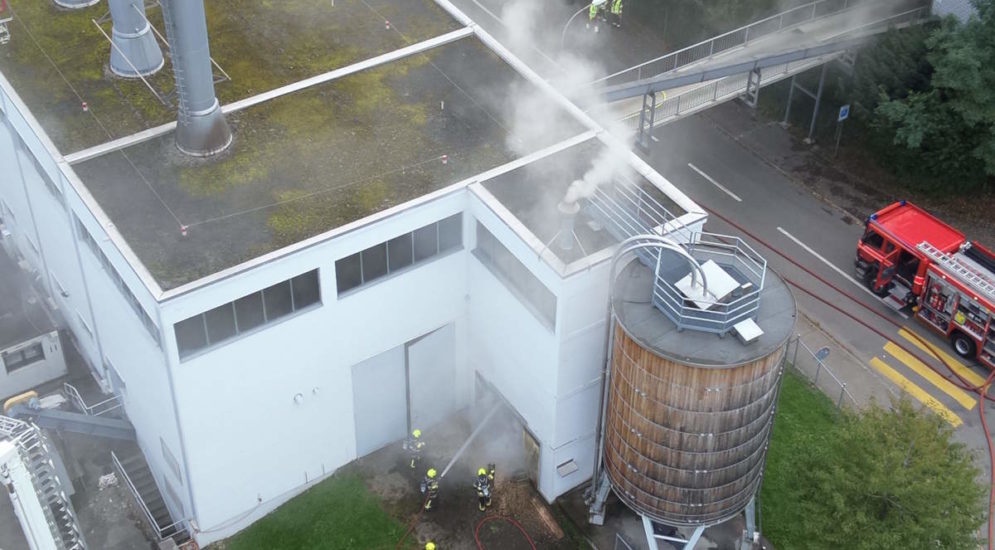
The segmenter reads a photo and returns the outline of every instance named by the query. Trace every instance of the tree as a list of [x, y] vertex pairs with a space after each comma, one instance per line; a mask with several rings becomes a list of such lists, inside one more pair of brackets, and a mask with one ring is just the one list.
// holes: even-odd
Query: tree
[[796, 502], [812, 541], [810, 548], [838, 549], [933, 548], [975, 550], [979, 545], [977, 531], [985, 517], [985, 487], [976, 481], [981, 472], [974, 466], [972, 456], [962, 444], [952, 441], [953, 430], [942, 418], [918, 409], [906, 398], [894, 402], [891, 410], [874, 405], [859, 414], [846, 413], [834, 431], [821, 440], [798, 449], [797, 457], [785, 465], [794, 480], [792, 499]]
[[978, 15], [962, 25], [950, 17], [926, 41], [927, 59], [933, 70], [928, 88], [910, 93], [906, 98], [882, 96], [882, 101], [875, 111], [877, 126], [892, 132], [894, 145], [920, 158], [915, 164], [904, 166], [906, 172], [924, 175], [927, 185], [937, 190], [946, 190], [949, 186], [961, 191], [990, 187], [995, 174], [995, 3], [991, 0], [975, 0]]

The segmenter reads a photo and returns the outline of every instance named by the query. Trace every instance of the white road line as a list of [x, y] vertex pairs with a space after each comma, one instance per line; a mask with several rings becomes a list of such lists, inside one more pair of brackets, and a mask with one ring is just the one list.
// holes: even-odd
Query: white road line
[[655, 136], [651, 135], [651, 140], [658, 143], [659, 141], [659, 139]]
[[[777, 227], [777, 230], [815, 257], [831, 269], [852, 283], [879, 302], [884, 303], [884, 301], [870, 290], [864, 285], [842, 270], [804, 243], [781, 227]], [[907, 315], [901, 312], [896, 312], [905, 319], [909, 318]]]
[[694, 171], [711, 183], [731, 197], [738, 202], [742, 202], [742, 199], [708, 175], [691, 163], [688, 163], [688, 166]]

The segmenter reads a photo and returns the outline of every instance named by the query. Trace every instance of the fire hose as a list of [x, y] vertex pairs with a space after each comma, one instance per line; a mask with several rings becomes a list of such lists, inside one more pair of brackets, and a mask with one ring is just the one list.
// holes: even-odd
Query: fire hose
[[[937, 352], [935, 356], [959, 381], [950, 380], [952, 384], [966, 391], [977, 393], [979, 401], [979, 414], [989, 453], [990, 467], [988, 526], [987, 531], [987, 549], [993, 550], [993, 538], [995, 538], [995, 463], [995, 454], [990, 431], [987, 424], [984, 407], [986, 402], [995, 400], [988, 392], [990, 386], [995, 380], [995, 370], [981, 386], [974, 386], [967, 380]], [[905, 328], [902, 324], [879, 312], [850, 293], [842, 289], [741, 226], [737, 223], [709, 208], [705, 207], [708, 212], [751, 238], [824, 284], [886, 322], [898, 328]], [[863, 320], [789, 278], [784, 277], [788, 283], [820, 302], [830, 307], [902, 349], [948, 381], [950, 377], [925, 360], [915, 351], [909, 349], [901, 343], [893, 341], [890, 336]], [[906, 331], [926, 349], [931, 349], [931, 345], [913, 331]]]
[[533, 550], [537, 548], [535, 543], [528, 533], [521, 524], [511, 517], [495, 515], [489, 515], [480, 520], [477, 525], [474, 534], [475, 541], [479, 550], [487, 550], [480, 539], [480, 529], [487, 523], [493, 521], [504, 521], [509, 523], [516, 527], [523, 535]]

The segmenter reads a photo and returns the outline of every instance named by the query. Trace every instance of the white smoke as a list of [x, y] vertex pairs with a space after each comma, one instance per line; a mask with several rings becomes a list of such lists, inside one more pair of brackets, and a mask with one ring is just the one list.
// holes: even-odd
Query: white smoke
[[[596, 87], [589, 84], [605, 73], [589, 54], [603, 44], [591, 43], [594, 35], [570, 35], [569, 49], [558, 50], [561, 32], [536, 28], [536, 22], [549, 19], [542, 16], [543, 2], [532, 0], [513, 0], [504, 6], [501, 15], [506, 31], [503, 38], [507, 46], [522, 57], [535, 57], [538, 50], [557, 51], [552, 57], [558, 69], [550, 80], [551, 84], [578, 104], [589, 109], [588, 113], [617, 136], [623, 136], [628, 132], [601, 103]], [[517, 84], [508, 89], [510, 128], [507, 146], [518, 154], [525, 155], [548, 143], [548, 135], [561, 129], [557, 125], [574, 122], [563, 120], [550, 110], [549, 100], [529, 85]], [[585, 174], [570, 186], [564, 201], [572, 202], [592, 196], [598, 186], [605, 184], [629, 168], [625, 153], [605, 147], [594, 159]], [[583, 28], [586, 12], [575, 19], [566, 32], [578, 33]]]

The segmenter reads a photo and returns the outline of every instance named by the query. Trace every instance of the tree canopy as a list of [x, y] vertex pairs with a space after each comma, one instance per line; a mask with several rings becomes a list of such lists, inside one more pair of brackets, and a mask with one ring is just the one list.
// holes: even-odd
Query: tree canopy
[[[910, 183], [938, 191], [956, 190], [961, 191], [990, 188], [995, 177], [995, 0], [974, 0], [977, 14], [964, 24], [950, 17], [927, 33], [919, 29], [911, 29], [886, 36], [868, 53], [866, 64], [862, 58], [854, 80], [854, 91], [858, 105], [870, 112], [871, 126], [890, 139], [876, 147], [884, 158], [891, 161], [901, 174], [910, 176]], [[870, 93], [876, 86], [878, 94], [876, 101]]]
[[974, 466], [972, 456], [963, 445], [954, 441], [952, 428], [941, 418], [918, 409], [907, 399], [896, 400], [890, 410], [874, 405], [858, 414], [846, 413], [830, 432], [821, 437], [811, 438], [796, 448], [792, 459], [781, 464], [779, 476], [792, 480], [786, 496], [796, 508], [793, 513], [810, 542], [807, 547], [833, 549], [933, 548], [974, 550], [979, 547], [978, 529], [985, 519], [986, 488], [978, 482], [979, 470]]

